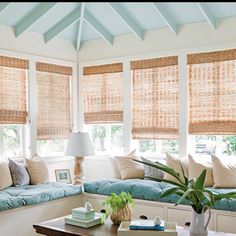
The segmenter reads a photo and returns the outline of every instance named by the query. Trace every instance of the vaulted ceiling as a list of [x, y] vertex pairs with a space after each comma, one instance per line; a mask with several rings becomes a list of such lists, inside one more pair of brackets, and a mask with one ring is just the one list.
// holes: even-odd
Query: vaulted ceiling
[[57, 37], [72, 41], [78, 51], [84, 41], [100, 38], [104, 39], [109, 45], [113, 45], [114, 36], [133, 33], [139, 40], [145, 40], [145, 32], [150, 30], [167, 27], [178, 37], [178, 34], [181, 30], [181, 25], [197, 22], [207, 21], [212, 30], [217, 30], [217, 19], [236, 16], [236, 2], [211, 2], [207, 3], [199, 2], [136, 2], [101, 2], [95, 3], [89, 2], [88, 3], [80, 2], [0, 2], [0, 24], [7, 25], [13, 27], [14, 31], [16, 37], [20, 37], [24, 32], [29, 31], [37, 32], [43, 35], [45, 43], [52, 41]]

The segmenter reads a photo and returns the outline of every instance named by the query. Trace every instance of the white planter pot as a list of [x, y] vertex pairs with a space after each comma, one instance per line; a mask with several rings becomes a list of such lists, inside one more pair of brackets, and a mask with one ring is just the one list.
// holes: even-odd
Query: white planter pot
[[208, 207], [209, 211], [209, 215], [206, 223], [205, 218], [206, 214], [204, 212], [200, 214], [196, 213], [193, 209], [192, 212], [192, 217], [190, 227], [190, 236], [207, 236], [208, 234], [208, 225], [210, 221], [211, 215], [210, 209]]

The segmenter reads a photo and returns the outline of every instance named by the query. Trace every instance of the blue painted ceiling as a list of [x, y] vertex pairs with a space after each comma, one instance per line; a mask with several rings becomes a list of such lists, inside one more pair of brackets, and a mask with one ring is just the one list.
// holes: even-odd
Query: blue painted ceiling
[[210, 2], [206, 3], [190, 2], [185, 3], [181, 2], [116, 2], [118, 3], [101, 2], [97, 3], [93, 2], [84, 3], [80, 2], [60, 2], [53, 4], [50, 2], [0, 2], [0, 24], [11, 26], [15, 31], [16, 37], [19, 37], [27, 31], [31, 31], [41, 33], [44, 37], [46, 43], [53, 40], [57, 37], [71, 41], [79, 51], [80, 46], [86, 41], [99, 38], [103, 38], [111, 45], [115, 36], [120, 35], [133, 33], [141, 40], [145, 40], [145, 31], [166, 27], [168, 27], [177, 37], [182, 25], [197, 22], [207, 21], [212, 30], [217, 30], [217, 19], [236, 16], [236, 2]]

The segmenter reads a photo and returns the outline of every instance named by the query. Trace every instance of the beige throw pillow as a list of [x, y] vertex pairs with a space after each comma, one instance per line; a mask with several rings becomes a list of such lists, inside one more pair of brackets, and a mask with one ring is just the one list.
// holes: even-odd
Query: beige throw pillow
[[113, 170], [113, 178], [116, 179], [121, 179], [121, 176], [119, 168], [114, 157], [109, 157], [110, 162]]
[[13, 184], [10, 170], [8, 164], [5, 162], [0, 162], [0, 190], [2, 190], [12, 185]]
[[222, 157], [220, 158], [212, 155], [213, 170], [214, 186], [212, 187], [217, 188], [236, 188], [236, 159], [232, 157]]
[[213, 172], [212, 161], [205, 158], [199, 157], [192, 157], [190, 154], [189, 156], [189, 166], [188, 164], [189, 170], [189, 178], [192, 179], [197, 178], [202, 172], [205, 168], [207, 170], [206, 174], [205, 185], [207, 187], [212, 187], [214, 183], [213, 180]]
[[[184, 179], [181, 168], [180, 161], [184, 169], [186, 177], [187, 175], [188, 177], [188, 160], [185, 156], [185, 158], [181, 158], [175, 155], [166, 153], [166, 165], [174, 169], [174, 170], [180, 174], [180, 179], [184, 181]], [[178, 180], [170, 175], [166, 173], [164, 173], [164, 179], [174, 181], [174, 182], [178, 182]]]
[[30, 176], [30, 180], [31, 184], [35, 185], [36, 184], [46, 183], [49, 182], [49, 172], [46, 164], [43, 160], [43, 159], [37, 156], [35, 156], [31, 159], [25, 159], [26, 165], [28, 171]]
[[120, 171], [121, 177], [123, 179], [144, 178], [144, 167], [142, 163], [140, 163], [133, 161], [133, 159], [140, 160], [140, 159], [135, 152], [135, 149], [134, 151], [127, 155], [123, 156], [115, 156], [115, 159], [118, 167]]

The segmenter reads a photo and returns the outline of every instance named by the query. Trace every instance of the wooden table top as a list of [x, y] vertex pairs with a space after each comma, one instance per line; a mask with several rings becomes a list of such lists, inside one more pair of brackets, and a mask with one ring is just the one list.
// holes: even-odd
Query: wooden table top
[[[64, 217], [60, 217], [52, 220], [33, 225], [37, 233], [50, 236], [117, 236], [117, 232], [118, 226], [116, 225], [111, 224], [108, 220], [105, 224], [101, 225], [94, 226], [86, 229], [81, 227], [74, 226], [67, 224], [64, 223]], [[189, 230], [182, 227], [177, 227], [177, 231], [179, 236], [189, 236]], [[209, 231], [208, 236], [236, 236], [236, 234], [230, 234], [218, 232], [215, 232]]]

